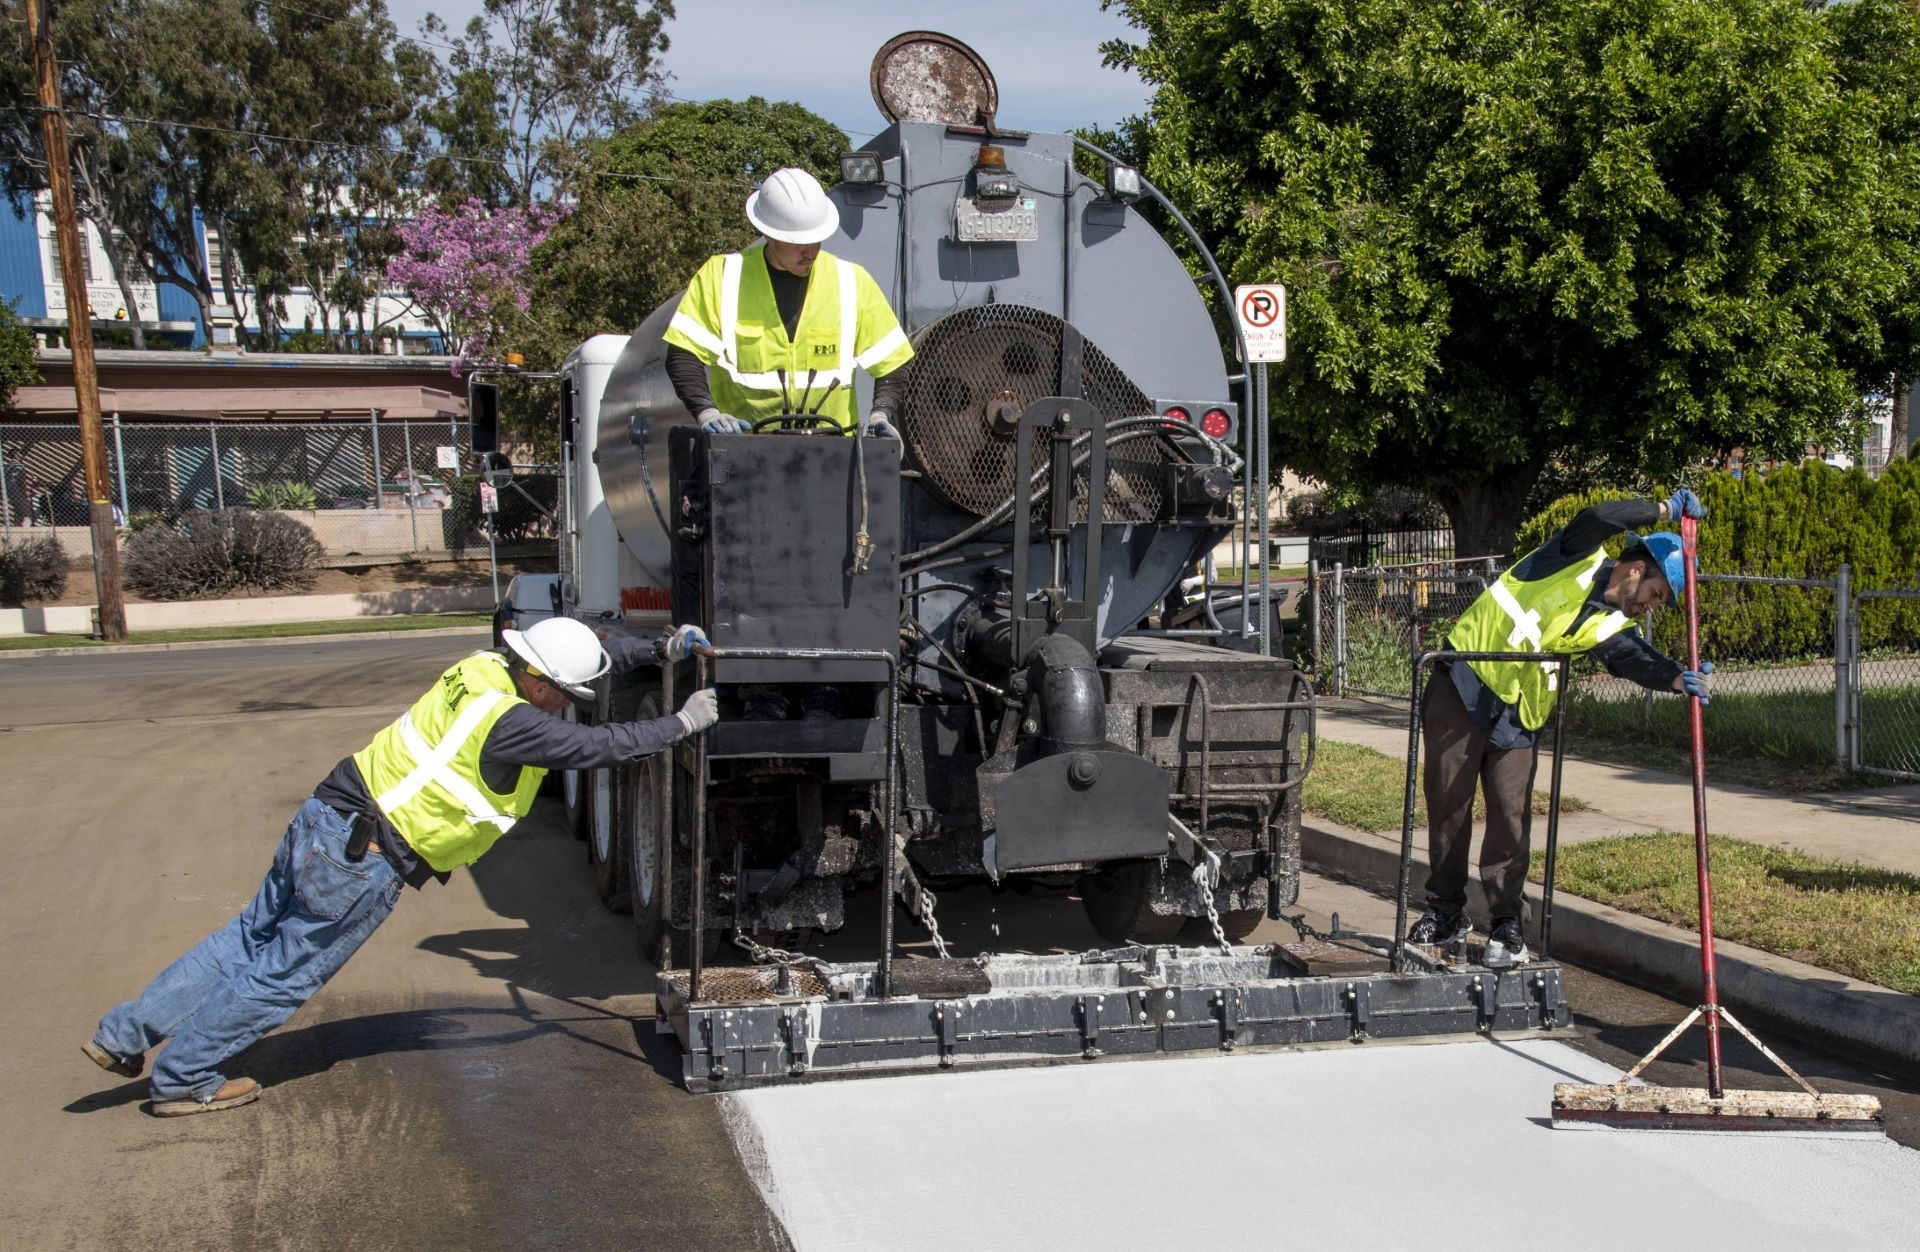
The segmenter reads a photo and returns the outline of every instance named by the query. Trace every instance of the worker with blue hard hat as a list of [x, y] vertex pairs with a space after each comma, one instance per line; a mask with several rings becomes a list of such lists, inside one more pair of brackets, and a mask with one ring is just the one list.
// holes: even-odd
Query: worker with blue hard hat
[[[1559, 694], [1559, 661], [1539, 660], [1441, 662], [1421, 701], [1430, 871], [1426, 886], [1426, 909], [1406, 936], [1411, 943], [1458, 948], [1474, 931], [1465, 911], [1469, 848], [1476, 791], [1485, 786], [1486, 820], [1479, 866], [1491, 922], [1483, 963], [1498, 969], [1526, 960], [1523, 889], [1528, 866], [1532, 787], [1538, 735], [1550, 718]], [[1686, 579], [1679, 536], [1668, 532], [1635, 533], [1659, 522], [1706, 515], [1696, 493], [1681, 487], [1666, 501], [1621, 499], [1590, 506], [1501, 575], [1459, 618], [1448, 634], [1448, 649], [1464, 653], [1525, 652], [1594, 657], [1612, 674], [1651, 690], [1690, 694], [1706, 702], [1710, 663], [1691, 673], [1640, 637], [1635, 620], [1659, 606], [1677, 604]], [[1625, 530], [1631, 537], [1618, 560], [1609, 559], [1603, 544]]]

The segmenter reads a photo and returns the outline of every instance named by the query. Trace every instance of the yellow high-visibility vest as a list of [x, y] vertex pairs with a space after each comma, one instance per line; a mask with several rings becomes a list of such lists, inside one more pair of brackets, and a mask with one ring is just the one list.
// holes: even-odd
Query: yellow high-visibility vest
[[[1630, 619], [1618, 611], [1591, 615], [1575, 629], [1574, 623], [1588, 599], [1596, 575], [1607, 554], [1598, 549], [1591, 556], [1541, 580], [1516, 580], [1509, 569], [1476, 600], [1449, 631], [1449, 644], [1454, 650], [1474, 652], [1529, 651], [1578, 656], [1587, 652], [1631, 625]], [[1559, 665], [1553, 660], [1534, 662], [1470, 661], [1471, 669], [1505, 703], [1517, 708], [1521, 725], [1529, 731], [1541, 729], [1551, 716], [1557, 696]]]
[[709, 367], [710, 385], [717, 408], [748, 421], [783, 413], [788, 402], [797, 408], [808, 391], [807, 411], [826, 396], [819, 413], [845, 428], [856, 421], [854, 394], [855, 368], [880, 378], [910, 361], [914, 352], [879, 286], [862, 266], [821, 251], [810, 270], [806, 298], [793, 336], [789, 338], [774, 295], [762, 242], [740, 252], [712, 256], [693, 277], [670, 322], [664, 341], [691, 352]]
[[522, 765], [514, 791], [503, 795], [489, 788], [480, 769], [481, 752], [491, 727], [511, 708], [527, 702], [518, 694], [504, 658], [496, 652], [478, 652], [451, 666], [419, 700], [353, 758], [379, 809], [420, 858], [437, 871], [446, 872], [475, 861], [531, 809], [546, 769]]

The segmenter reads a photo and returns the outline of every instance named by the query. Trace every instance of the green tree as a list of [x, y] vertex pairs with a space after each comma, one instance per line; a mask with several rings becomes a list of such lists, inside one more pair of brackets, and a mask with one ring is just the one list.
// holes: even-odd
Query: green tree
[[[1886, 201], [1913, 146], [1892, 123], [1888, 79], [1917, 73], [1888, 31], [1907, 38], [1920, 16], [1896, 0], [1867, 0], [1819, 13], [1794, 0], [1497, 0], [1465, 5], [1408, 0], [1230, 0], [1203, 8], [1172, 0], [1119, 0], [1144, 42], [1110, 44], [1107, 56], [1155, 84], [1148, 172], [1193, 218], [1235, 281], [1280, 280], [1289, 285], [1292, 359], [1274, 380], [1275, 440], [1284, 460], [1305, 475], [1362, 490], [1391, 483], [1431, 491], [1448, 510], [1460, 552], [1505, 551], [1541, 467], [1569, 451], [1623, 479], [1672, 474], [1699, 457], [1733, 447], [1793, 457], [1813, 439], [1840, 439], [1859, 396], [1915, 354], [1909, 214]], [[1873, 74], [1843, 46], [1848, 23], [1873, 21], [1884, 66]]]
[[673, 15], [673, 0], [484, 0], [484, 10], [454, 36], [440, 17], [430, 13], [421, 26], [425, 34], [452, 44], [428, 116], [443, 145], [427, 166], [428, 187], [445, 200], [475, 198], [493, 208], [511, 204], [531, 208], [537, 189], [555, 182], [567, 167], [575, 146], [630, 124], [650, 111], [662, 74], [657, 60], [669, 45], [663, 26]]
[[40, 379], [36, 359], [35, 343], [31, 332], [19, 318], [10, 303], [0, 300], [0, 414], [13, 413], [13, 395], [19, 387], [38, 383]]

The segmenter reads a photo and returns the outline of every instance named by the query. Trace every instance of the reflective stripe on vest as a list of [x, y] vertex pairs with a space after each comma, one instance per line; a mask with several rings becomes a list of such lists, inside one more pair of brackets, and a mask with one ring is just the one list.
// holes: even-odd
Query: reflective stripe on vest
[[396, 810], [408, 803], [430, 782], [447, 790], [466, 810], [468, 821], [493, 823], [504, 834], [517, 819], [498, 813], [477, 787], [448, 766], [496, 704], [507, 698], [504, 692], [488, 691], [468, 702], [439, 744], [429, 744], [413, 724], [410, 711], [402, 715], [397, 724], [399, 735], [417, 763], [409, 774], [375, 799], [384, 813]]
[[[1565, 655], [1582, 655], [1631, 625], [1631, 620], [1617, 610], [1580, 619], [1599, 568], [1606, 559], [1604, 550], [1596, 550], [1589, 559], [1541, 580], [1523, 582], [1504, 572], [1454, 625], [1448, 642], [1459, 651], [1531, 651]], [[1543, 660], [1536, 662], [1473, 661], [1470, 667], [1499, 699], [1517, 709], [1522, 727], [1535, 731], [1546, 724], [1558, 695], [1559, 661]]]

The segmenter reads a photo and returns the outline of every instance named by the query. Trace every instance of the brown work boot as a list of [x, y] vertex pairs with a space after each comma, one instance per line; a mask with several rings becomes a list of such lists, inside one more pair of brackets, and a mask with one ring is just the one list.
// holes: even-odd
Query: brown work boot
[[250, 1078], [229, 1079], [209, 1099], [202, 1100], [191, 1097], [152, 1103], [152, 1114], [161, 1117], [188, 1115], [237, 1107], [258, 1099], [263, 1090], [259, 1084]]
[[105, 1071], [129, 1078], [137, 1078], [144, 1070], [144, 1054], [139, 1054], [125, 1058], [116, 1055], [89, 1040], [82, 1044], [82, 1053]]

